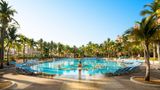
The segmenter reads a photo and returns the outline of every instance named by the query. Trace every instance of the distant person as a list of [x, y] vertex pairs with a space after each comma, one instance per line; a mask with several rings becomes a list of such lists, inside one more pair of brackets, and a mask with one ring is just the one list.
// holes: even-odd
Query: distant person
[[140, 54], [138, 54], [136, 60], [139, 59], [140, 59]]
[[60, 69], [60, 67], [62, 66], [58, 65], [58, 69]]
[[78, 65], [79, 77], [80, 80], [81, 78], [81, 73], [82, 67], [81, 60]]

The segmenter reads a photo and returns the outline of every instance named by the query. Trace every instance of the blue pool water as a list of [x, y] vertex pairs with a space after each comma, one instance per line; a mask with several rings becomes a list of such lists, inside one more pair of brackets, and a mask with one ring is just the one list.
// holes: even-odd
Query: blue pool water
[[125, 66], [121, 64], [116, 62], [111, 61], [98, 58], [90, 58], [76, 59], [66, 58], [64, 59], [59, 59], [52, 61], [48, 62], [44, 62], [36, 65], [31, 66], [32, 69], [41, 72], [48, 74], [64, 75], [77, 75], [78, 73], [78, 65], [81, 60], [82, 66], [82, 75], [92, 75], [99, 74], [112, 73], [119, 69], [120, 68], [124, 67]]

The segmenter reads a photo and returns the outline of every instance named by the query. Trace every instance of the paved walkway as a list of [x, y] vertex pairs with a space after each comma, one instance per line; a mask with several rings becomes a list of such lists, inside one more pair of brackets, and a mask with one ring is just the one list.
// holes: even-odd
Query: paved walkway
[[[11, 90], [160, 90], [160, 88], [158, 88], [146, 86], [141, 85], [137, 84], [134, 83], [129, 80], [130, 76], [137, 75], [142, 75], [144, 74], [144, 70], [143, 69], [141, 73], [137, 73], [130, 75], [123, 76], [109, 77], [100, 77], [90, 80], [78, 80], [62, 78], [56, 78], [55, 76], [55, 79], [48, 79], [36, 77], [24, 75], [20, 75], [15, 72], [13, 71], [15, 70], [5, 70], [4, 72], [5, 74], [3, 76], [4, 79], [11, 80], [17, 83], [17, 87]], [[152, 71], [154, 78], [156, 75], [158, 79], [160, 76], [160, 71], [158, 71], [152, 70]]]
[[98, 81], [94, 80], [96, 81], [92, 80], [94, 81], [84, 82], [83, 81], [77, 82], [70, 82], [64, 83], [61, 89], [62, 90], [128, 90], [126, 89], [125, 88], [125, 87], [114, 79], [113, 78], [109, 78], [105, 80], [104, 79], [102, 80], [96, 80]]

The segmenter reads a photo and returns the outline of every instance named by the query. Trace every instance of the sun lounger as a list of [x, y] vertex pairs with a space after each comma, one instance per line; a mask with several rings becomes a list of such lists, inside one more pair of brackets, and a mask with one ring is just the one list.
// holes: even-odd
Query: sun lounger
[[126, 68], [121, 68], [119, 69], [112, 74], [114, 75], [120, 75], [121, 71], [122, 71]]
[[133, 66], [135, 67], [127, 67], [119, 69], [115, 72], [112, 74], [116, 76], [119, 75], [126, 74], [136, 72], [134, 71], [138, 70], [139, 67], [137, 66]]
[[26, 64], [16, 64], [16, 71], [19, 73], [23, 74], [27, 74], [34, 75], [39, 74], [41, 73], [36, 70], [31, 69], [30, 67], [25, 65]]
[[17, 63], [14, 61], [10, 61], [9, 64], [11, 65], [15, 65]]
[[129, 73], [131, 73], [135, 72], [139, 70], [139, 66], [134, 66], [136, 67], [132, 67], [129, 71]]

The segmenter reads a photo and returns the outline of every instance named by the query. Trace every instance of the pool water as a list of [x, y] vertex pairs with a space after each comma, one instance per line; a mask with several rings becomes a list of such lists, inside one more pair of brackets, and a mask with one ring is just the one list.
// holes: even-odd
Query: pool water
[[67, 58], [63, 59], [58, 59], [53, 61], [41, 63], [41, 64], [31, 66], [32, 69], [41, 72], [48, 74], [64, 75], [77, 75], [78, 73], [78, 67], [80, 61], [82, 65], [82, 75], [92, 75], [99, 74], [112, 73], [119, 69], [120, 68], [121, 68], [124, 66], [119, 63], [111, 61], [98, 58], [90, 58], [76, 59], [70, 58]]

